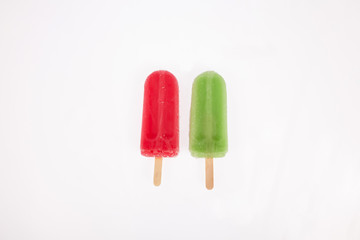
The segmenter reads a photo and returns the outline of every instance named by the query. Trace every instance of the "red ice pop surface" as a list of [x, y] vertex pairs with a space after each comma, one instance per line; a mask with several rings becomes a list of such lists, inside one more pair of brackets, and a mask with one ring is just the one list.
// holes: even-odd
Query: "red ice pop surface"
[[169, 71], [154, 71], [146, 80], [144, 90], [143, 115], [142, 123], [141, 144], [141, 154], [150, 157], [172, 157], [177, 155], [179, 150], [179, 103], [178, 84], [176, 79]]

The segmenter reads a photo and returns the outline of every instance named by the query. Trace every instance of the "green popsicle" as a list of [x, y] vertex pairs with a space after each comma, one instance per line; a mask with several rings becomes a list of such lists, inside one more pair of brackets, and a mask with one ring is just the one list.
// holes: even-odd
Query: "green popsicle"
[[206, 158], [206, 185], [208, 189], [212, 189], [213, 185], [212, 174], [212, 158], [224, 157], [228, 149], [227, 126], [227, 114], [226, 91], [226, 87], [224, 79], [218, 74], [212, 71], [201, 73], [194, 81], [192, 91], [192, 95], [190, 121], [190, 141], [189, 148], [192, 156], [200, 158]]

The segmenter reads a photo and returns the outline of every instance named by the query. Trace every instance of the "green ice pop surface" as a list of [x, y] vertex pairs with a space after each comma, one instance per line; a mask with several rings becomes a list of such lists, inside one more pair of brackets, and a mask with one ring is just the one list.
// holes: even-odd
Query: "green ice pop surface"
[[228, 149], [227, 124], [227, 106], [226, 87], [224, 79], [218, 74], [212, 71], [201, 73], [194, 81], [192, 89], [192, 94], [190, 118], [190, 141], [189, 148], [192, 156], [200, 158], [213, 158], [224, 157]]

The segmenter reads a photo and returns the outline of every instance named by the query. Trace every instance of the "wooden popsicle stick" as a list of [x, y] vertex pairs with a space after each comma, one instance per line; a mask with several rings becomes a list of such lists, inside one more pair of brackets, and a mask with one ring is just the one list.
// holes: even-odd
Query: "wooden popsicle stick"
[[214, 184], [213, 169], [213, 158], [206, 158], [205, 168], [206, 174], [206, 188], [209, 190], [213, 189]]
[[155, 157], [154, 175], [154, 177], [153, 181], [155, 186], [159, 186], [161, 184], [161, 180], [162, 164], [162, 157]]

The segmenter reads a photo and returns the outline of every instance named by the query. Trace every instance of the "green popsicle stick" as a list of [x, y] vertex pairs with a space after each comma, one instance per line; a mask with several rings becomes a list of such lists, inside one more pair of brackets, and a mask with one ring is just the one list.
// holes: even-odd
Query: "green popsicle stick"
[[190, 118], [190, 141], [189, 148], [192, 156], [200, 158], [213, 158], [224, 157], [228, 149], [227, 124], [227, 106], [226, 87], [224, 79], [218, 74], [212, 71], [201, 73], [194, 81], [192, 91], [191, 109]]

